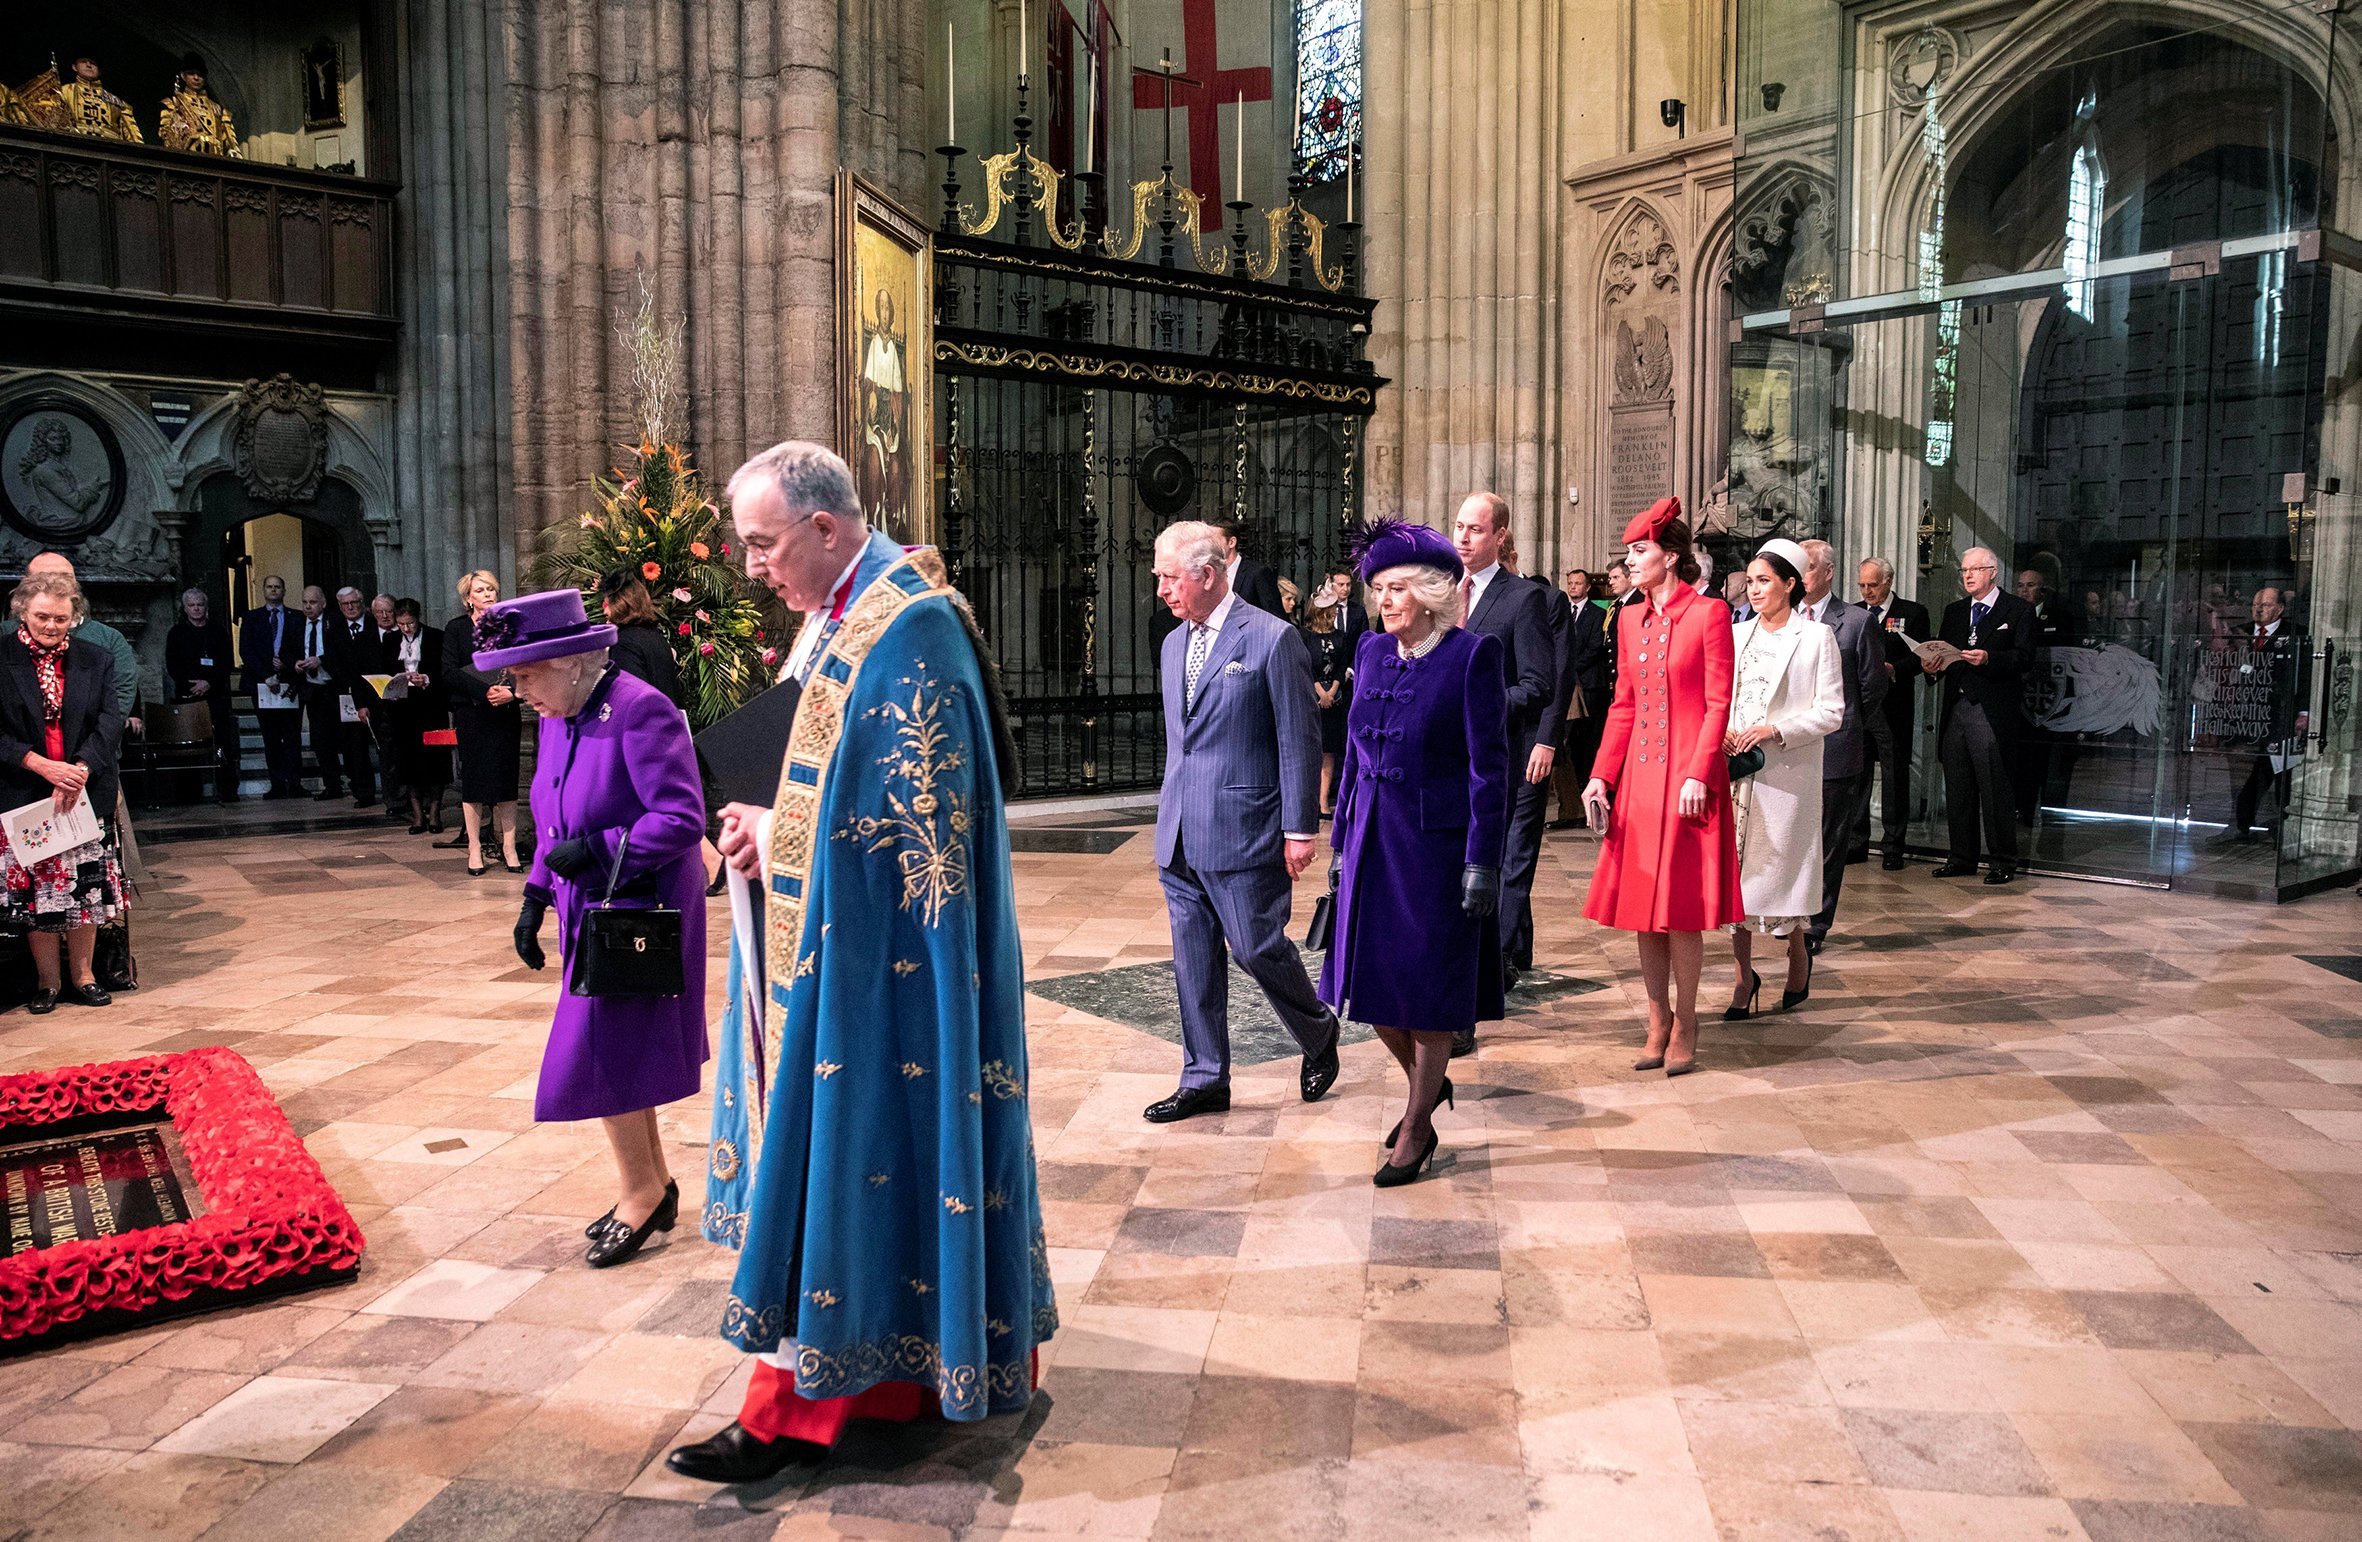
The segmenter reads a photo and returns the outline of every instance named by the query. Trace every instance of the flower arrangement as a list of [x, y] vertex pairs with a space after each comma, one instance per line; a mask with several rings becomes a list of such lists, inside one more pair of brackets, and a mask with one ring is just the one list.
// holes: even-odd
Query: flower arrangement
[[26, 1135], [103, 1116], [161, 1111], [174, 1125], [207, 1211], [193, 1220], [90, 1240], [72, 1240], [0, 1259], [0, 1355], [149, 1318], [233, 1304], [239, 1299], [350, 1278], [365, 1245], [361, 1231], [250, 1065], [230, 1049], [208, 1048], [177, 1054], [0, 1077], [0, 1131]]
[[753, 584], [733, 561], [727, 509], [707, 497], [693, 460], [676, 444], [679, 325], [660, 326], [645, 278], [637, 314], [618, 331], [631, 359], [641, 434], [626, 463], [593, 483], [599, 506], [582, 514], [574, 526], [546, 530], [528, 574], [538, 588], [579, 587], [594, 621], [600, 615], [596, 586], [608, 571], [636, 572], [646, 584], [681, 676], [691, 726], [702, 730], [774, 682], [762, 659], [772, 634], [788, 619], [768, 593]]

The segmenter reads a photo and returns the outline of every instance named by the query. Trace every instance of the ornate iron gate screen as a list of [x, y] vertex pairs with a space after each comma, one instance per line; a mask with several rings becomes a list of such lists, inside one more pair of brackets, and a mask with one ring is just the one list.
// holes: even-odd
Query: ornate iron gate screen
[[1373, 303], [1355, 293], [1355, 225], [1336, 226], [1343, 250], [1326, 251], [1330, 232], [1296, 200], [1263, 216], [1261, 250], [1251, 251], [1243, 202], [1227, 235], [1202, 231], [1198, 195], [1164, 175], [1131, 186], [1128, 232], [1110, 230], [1098, 175], [1065, 176], [1030, 153], [1021, 82], [1014, 150], [985, 159], [982, 215], [961, 201], [959, 147], [945, 147], [944, 213], [935, 238], [935, 406], [940, 547], [1001, 666], [1017, 733], [1026, 796], [1149, 789], [1161, 779], [1163, 744], [1157, 650], [1172, 621], [1154, 595], [1153, 538], [1167, 523], [1235, 514], [1243, 548], [1301, 586], [1317, 585], [1359, 506], [1358, 444], [1381, 381], [1362, 358]]

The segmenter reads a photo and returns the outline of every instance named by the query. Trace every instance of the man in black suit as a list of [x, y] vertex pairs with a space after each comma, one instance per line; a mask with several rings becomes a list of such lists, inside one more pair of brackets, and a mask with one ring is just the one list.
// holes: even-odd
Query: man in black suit
[[1346, 656], [1350, 661], [1358, 635], [1370, 626], [1367, 608], [1356, 594], [1358, 578], [1351, 564], [1339, 563], [1331, 566], [1325, 577], [1327, 603], [1323, 606], [1316, 591], [1315, 610], [1325, 608], [1332, 611], [1336, 631], [1346, 638]]
[[[1524, 576], [1513, 533], [1505, 530], [1498, 561], [1510, 574], [1523, 578], [1543, 596], [1550, 641], [1554, 691], [1543, 717], [1544, 740], [1551, 745], [1551, 765], [1536, 789], [1546, 825], [1547, 803], [1562, 759], [1575, 678], [1567, 663], [1574, 622], [1572, 601], [1560, 588], [1541, 576]], [[1502, 935], [1505, 956], [1519, 971], [1532, 969], [1532, 929], [1529, 881], [1528, 900], [1519, 930]], [[1540, 836], [1535, 837], [1537, 865]]]
[[1947, 862], [1934, 871], [1938, 877], [1967, 876], [1977, 871], [1979, 814], [1991, 852], [1985, 883], [2006, 884], [2014, 877], [2018, 859], [2017, 832], [2008, 773], [2008, 747], [2029, 728], [2023, 709], [2024, 682], [2038, 648], [2038, 626], [2032, 606], [1998, 586], [1998, 557], [1988, 549], [1973, 546], [1960, 557], [1960, 576], [1966, 596], [1946, 607], [1938, 637], [1958, 650], [1960, 656], [1941, 669], [1932, 659], [1923, 666], [1927, 673], [1940, 675], [1943, 704], [1939, 741], [1946, 778], [1950, 850]]
[[382, 701], [366, 677], [371, 674], [391, 676], [399, 670], [400, 634], [395, 615], [396, 602], [392, 596], [380, 593], [370, 600], [368, 625], [352, 645], [351, 673], [356, 709], [376, 748], [385, 813], [390, 822], [406, 823], [410, 817], [404, 806], [408, 790], [401, 777], [399, 748], [393, 739], [391, 715], [384, 710]]
[[[1888, 687], [1879, 710], [1870, 715], [1868, 723], [1878, 774], [1881, 826], [1882, 870], [1897, 871], [1906, 865], [1904, 853], [1910, 816], [1911, 769], [1916, 742], [1917, 684], [1923, 673], [1909, 643], [1932, 640], [1930, 617], [1924, 605], [1894, 595], [1894, 569], [1886, 559], [1873, 557], [1862, 562], [1857, 570], [1862, 608], [1868, 613], [1873, 629], [1882, 634]], [[1866, 855], [1870, 842], [1870, 802], [1865, 785], [1850, 837], [1854, 852]]]
[[1559, 815], [1551, 828], [1575, 827], [1581, 823], [1580, 792], [1592, 769], [1608, 704], [1608, 687], [1612, 650], [1606, 645], [1611, 611], [1592, 601], [1591, 575], [1580, 567], [1566, 572], [1561, 586], [1572, 610], [1561, 664], [1569, 713], [1552, 773], [1557, 790]]
[[[2039, 726], [2031, 726], [2012, 756], [2012, 794], [2019, 823], [2031, 825], [2048, 789], [2055, 789], [2063, 802], [2069, 782], [2074, 748], [2071, 736], [2063, 737]], [[2023, 566], [2014, 577], [2015, 593], [2035, 609], [2038, 644], [2034, 668], [2046, 672], [2050, 666], [2050, 650], [2078, 647], [2085, 622], [2080, 610], [2052, 591], [2041, 568]]]
[[[1499, 562], [1510, 516], [1506, 500], [1488, 491], [1469, 494], [1456, 513], [1452, 537], [1466, 570], [1462, 588], [1467, 629], [1497, 639], [1502, 647], [1508, 714], [1509, 766], [1519, 779], [1507, 830], [1501, 876], [1499, 935], [1504, 944], [1504, 985], [1514, 990], [1520, 971], [1509, 951], [1509, 940], [1530, 935], [1530, 893], [1541, 842], [1550, 776], [1565, 708], [1558, 695], [1557, 662], [1544, 587], [1519, 578]], [[1554, 702], [1559, 721], [1549, 721]], [[1473, 1033], [1464, 1042], [1473, 1050]], [[1465, 1052], [1455, 1040], [1454, 1054]]]
[[1808, 924], [1808, 949], [1817, 955], [1832, 925], [1841, 892], [1856, 812], [1865, 806], [1872, 765], [1867, 724], [1879, 714], [1888, 686], [1884, 666], [1884, 648], [1866, 610], [1850, 605], [1834, 593], [1834, 551], [1828, 542], [1815, 539], [1800, 543], [1806, 555], [1804, 616], [1832, 628], [1840, 650], [1845, 710], [1839, 728], [1822, 739], [1822, 802], [1823, 902]]
[[302, 713], [297, 694], [301, 677], [295, 666], [300, 656], [301, 619], [284, 605], [286, 587], [283, 579], [275, 575], [264, 578], [262, 588], [264, 603], [243, 615], [239, 628], [240, 664], [244, 688], [254, 696], [270, 784], [269, 799], [300, 795]]
[[164, 674], [168, 699], [174, 704], [203, 702], [209, 711], [217, 761], [216, 795], [222, 803], [237, 800], [241, 751], [240, 734], [232, 701], [232, 642], [227, 627], [210, 616], [209, 599], [203, 589], [190, 588], [181, 595], [182, 618], [167, 633], [164, 656]]
[[2231, 646], [2245, 650], [2239, 658], [2239, 677], [2250, 680], [2260, 673], [2266, 680], [2268, 737], [2228, 746], [2235, 775], [2242, 760], [2246, 760], [2246, 776], [2236, 792], [2231, 822], [2216, 841], [2224, 844], [2250, 842], [2259, 823], [2267, 831], [2277, 830], [2286, 809], [2290, 782], [2289, 771], [2296, 740], [2309, 729], [2309, 714], [2301, 710], [2306, 653], [2300, 628], [2287, 615], [2290, 591], [2274, 584], [2257, 588], [2251, 602], [2250, 634]]
[[327, 592], [319, 585], [304, 588], [295, 665], [301, 708], [314, 760], [322, 779], [322, 790], [313, 796], [320, 802], [343, 797], [343, 725], [341, 715], [342, 686], [334, 671], [335, 638], [342, 619], [331, 616]]
[[1238, 550], [1240, 523], [1234, 515], [1224, 513], [1207, 521], [1223, 534], [1226, 545], [1229, 588], [1242, 600], [1284, 620], [1293, 621], [1280, 592], [1276, 575], [1261, 561]]
[[[339, 755], [358, 809], [375, 806], [378, 800], [371, 762], [373, 735], [361, 712], [363, 685], [359, 677], [363, 672], [382, 672], [377, 662], [381, 651], [369, 645], [375, 628], [360, 590], [346, 585], [336, 593], [337, 614], [331, 620], [327, 661], [336, 696]], [[346, 719], [348, 704], [355, 715]]]

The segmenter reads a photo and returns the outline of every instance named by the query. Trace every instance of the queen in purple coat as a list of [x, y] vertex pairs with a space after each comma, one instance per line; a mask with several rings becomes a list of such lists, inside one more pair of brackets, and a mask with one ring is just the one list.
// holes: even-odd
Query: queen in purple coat
[[622, 1185], [617, 1204], [588, 1228], [590, 1266], [606, 1267], [631, 1257], [656, 1232], [673, 1229], [679, 1192], [666, 1167], [655, 1108], [697, 1092], [707, 1051], [704, 1021], [704, 872], [698, 855], [706, 819], [701, 784], [686, 719], [665, 695], [609, 662], [615, 627], [589, 624], [580, 592], [562, 589], [493, 605], [477, 620], [475, 665], [487, 673], [505, 669], [541, 719], [531, 809], [538, 839], [514, 939], [519, 959], [537, 971], [547, 962], [538, 938], [547, 910], [556, 907], [563, 961], [571, 964], [583, 912], [606, 898], [611, 878], [617, 904], [665, 907], [681, 912], [683, 990], [676, 996], [580, 996], [563, 985], [537, 1087], [535, 1114], [541, 1120], [601, 1119], [613, 1149]]
[[1410, 1085], [1405, 1117], [1388, 1137], [1389, 1157], [1373, 1178], [1382, 1187], [1414, 1180], [1438, 1147], [1432, 1114], [1452, 1094], [1447, 1072], [1452, 1036], [1504, 1015], [1503, 988], [1495, 923], [1507, 806], [1508, 718], [1500, 644], [1462, 628], [1461, 561], [1448, 541], [1428, 527], [1384, 520], [1363, 534], [1360, 570], [1385, 627], [1359, 639], [1332, 839], [1339, 858], [1333, 943], [1324, 962], [1319, 995], [1341, 1015], [1371, 1025], [1405, 1071]]

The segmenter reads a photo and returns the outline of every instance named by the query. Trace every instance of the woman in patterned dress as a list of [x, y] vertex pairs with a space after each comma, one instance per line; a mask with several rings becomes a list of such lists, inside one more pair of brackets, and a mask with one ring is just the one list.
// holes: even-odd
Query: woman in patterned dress
[[111, 921], [123, 904], [121, 868], [107, 832], [117, 800], [117, 748], [126, 720], [115, 704], [113, 659], [106, 649], [70, 636], [84, 597], [74, 579], [61, 573], [36, 573], [21, 580], [10, 603], [16, 626], [0, 640], [0, 811], [48, 799], [62, 816], [84, 803], [100, 814], [101, 836], [25, 865], [5, 842], [0, 842], [0, 931], [28, 934], [38, 980], [28, 1008], [37, 1015], [52, 1012], [60, 1000], [89, 1007], [108, 1006], [112, 997], [94, 980], [93, 957], [97, 927]]

